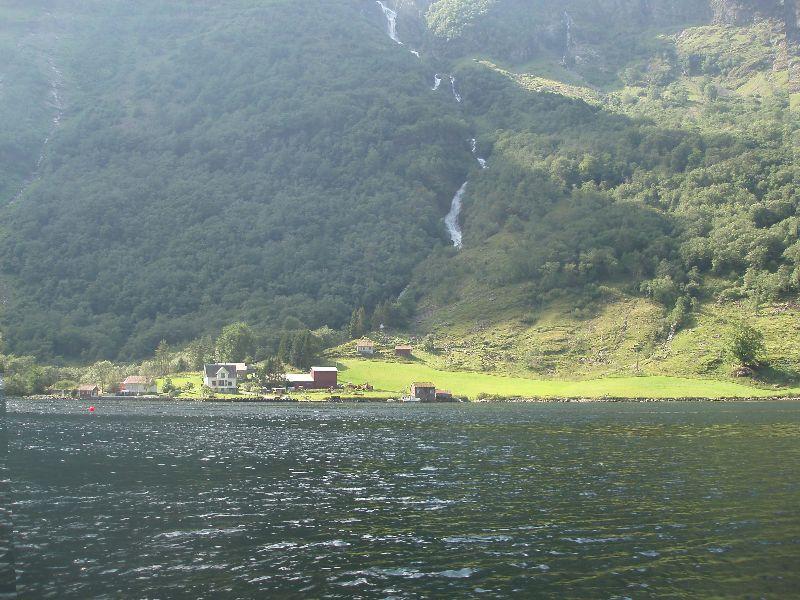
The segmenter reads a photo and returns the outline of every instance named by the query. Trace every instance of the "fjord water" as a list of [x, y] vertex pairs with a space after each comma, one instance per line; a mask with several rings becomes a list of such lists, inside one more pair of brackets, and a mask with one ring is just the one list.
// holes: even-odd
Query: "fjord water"
[[93, 416], [83, 403], [9, 402], [10, 463], [14, 498], [15, 551], [20, 596], [33, 598], [146, 597], [226, 598], [267, 597], [361, 598], [490, 597], [680, 598], [685, 597], [796, 597], [800, 591], [800, 403], [707, 403], [513, 405], [237, 405], [100, 401]]

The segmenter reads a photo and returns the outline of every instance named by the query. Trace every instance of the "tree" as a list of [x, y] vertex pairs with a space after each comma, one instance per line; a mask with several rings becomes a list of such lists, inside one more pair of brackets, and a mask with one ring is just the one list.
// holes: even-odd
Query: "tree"
[[171, 378], [167, 377], [162, 385], [162, 392], [170, 395], [179, 390], [173, 383]]
[[388, 300], [377, 305], [373, 314], [372, 321], [372, 329], [376, 330], [380, 329], [381, 325], [388, 327], [395, 325], [395, 317], [396, 309], [392, 302]]
[[349, 332], [351, 339], [361, 338], [367, 331], [367, 320], [365, 308], [363, 306], [353, 311], [349, 326]]
[[177, 361], [175, 365], [175, 373], [184, 373], [189, 370], [189, 364], [184, 356], [180, 356]]
[[245, 358], [254, 354], [255, 346], [255, 337], [253, 331], [246, 323], [240, 322], [224, 327], [217, 341], [216, 346], [217, 359], [222, 362], [243, 362]]
[[311, 367], [318, 357], [321, 345], [319, 340], [309, 331], [305, 331], [297, 334], [293, 340], [290, 355], [290, 361], [292, 365], [302, 369], [307, 369]]
[[302, 368], [303, 357], [305, 340], [304, 334], [300, 333], [295, 335], [294, 339], [293, 339], [289, 356], [290, 362], [294, 366]]
[[741, 365], [753, 368], [758, 368], [766, 352], [763, 333], [757, 329], [743, 322], [737, 322], [732, 327], [729, 333], [728, 340], [728, 351]]
[[282, 362], [286, 363], [290, 362], [292, 345], [291, 340], [289, 334], [284, 333], [281, 338], [279, 343], [279, 347], [277, 353], [277, 359]]
[[187, 351], [191, 368], [195, 370], [201, 370], [204, 365], [214, 360], [214, 344], [210, 336], [205, 337], [195, 340], [189, 344]]
[[160, 377], [167, 375], [170, 371], [170, 348], [166, 341], [162, 339], [159, 344], [156, 350], [154, 359], [156, 374]]
[[261, 366], [256, 369], [256, 381], [263, 387], [276, 387], [284, 384], [284, 366], [280, 360], [276, 357], [270, 355]]
[[23, 375], [19, 373], [16, 373], [5, 379], [4, 384], [4, 391], [6, 395], [11, 397], [18, 396], [25, 396], [30, 394], [31, 392], [28, 382]]

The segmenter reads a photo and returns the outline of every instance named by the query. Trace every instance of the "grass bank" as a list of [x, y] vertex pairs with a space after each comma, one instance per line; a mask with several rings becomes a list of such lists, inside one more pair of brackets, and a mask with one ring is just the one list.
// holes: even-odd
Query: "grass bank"
[[473, 399], [481, 393], [510, 397], [580, 397], [597, 398], [608, 397], [631, 398], [673, 398], [700, 397], [712, 399], [723, 398], [756, 398], [799, 394], [800, 389], [784, 389], [778, 392], [725, 381], [662, 376], [614, 377], [575, 381], [533, 379], [472, 372], [462, 372], [441, 370], [422, 363], [402, 363], [374, 360], [342, 359], [337, 363], [341, 371], [340, 381], [358, 384], [370, 383], [378, 391], [400, 394], [406, 392], [413, 381], [431, 381], [439, 388]]

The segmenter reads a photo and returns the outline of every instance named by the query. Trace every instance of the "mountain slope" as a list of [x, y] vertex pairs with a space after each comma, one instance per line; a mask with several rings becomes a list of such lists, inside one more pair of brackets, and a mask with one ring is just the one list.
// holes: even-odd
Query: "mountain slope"
[[[786, 45], [786, 23], [756, 18], [743, 25], [720, 23], [644, 33], [659, 43], [635, 47], [601, 87], [581, 83], [579, 69], [567, 66], [555, 55], [520, 65], [508, 58], [504, 69], [485, 59], [459, 73], [466, 98], [480, 96], [474, 107], [483, 130], [478, 141], [491, 151], [488, 170], [477, 173], [465, 199], [465, 250], [454, 259], [436, 258], [418, 273], [420, 289], [428, 290], [420, 307], [420, 331], [430, 332], [447, 348], [450, 366], [566, 376], [640, 372], [728, 375], [732, 367], [719, 338], [727, 324], [738, 319], [755, 321], [772, 335], [771, 361], [793, 378], [800, 350], [780, 341], [780, 327], [800, 325], [793, 306], [758, 312], [753, 306], [795, 299], [800, 285], [800, 264], [797, 260], [799, 167], [792, 137], [798, 130], [797, 114], [789, 106], [791, 48]], [[581, 22], [572, 23], [575, 47], [581, 47]], [[438, 278], [447, 262], [447, 279]]]
[[[342, 327], [359, 305], [370, 309], [406, 290], [420, 305], [415, 333], [482, 345], [488, 331], [511, 332], [509, 360], [493, 361], [491, 349], [462, 366], [540, 369], [540, 345], [569, 357], [551, 364], [558, 375], [587, 360], [599, 344], [581, 333], [583, 320], [601, 319], [597, 331], [629, 331], [623, 306], [634, 307], [647, 325], [618, 357], [597, 368], [613, 370], [617, 361], [661, 356], [664, 345], [685, 336], [695, 318], [726, 313], [715, 302], [786, 300], [796, 297], [800, 281], [797, 203], [796, 114], [791, 111], [796, 24], [779, 3], [612, 0], [398, 0], [383, 8], [370, 0], [294, 3], [287, 0], [157, 3], [153, 1], [80, 3], [64, 0], [53, 14], [62, 38], [64, 115], [40, 165], [3, 172], [3, 181], [31, 181], [24, 194], [4, 209], [0, 241], [5, 337], [14, 351], [66, 358], [137, 357], [149, 354], [161, 338], [181, 343], [241, 318], [261, 328], [280, 328], [286, 322]], [[451, 248], [443, 222], [451, 198], [466, 180], [463, 214], [450, 213], [463, 227], [464, 250]], [[46, 14], [44, 6], [23, 9], [29, 21]]]
[[45, 356], [142, 356], [163, 338], [178, 342], [215, 329], [236, 317], [274, 325], [293, 315], [310, 325], [343, 324], [355, 304], [380, 302], [405, 287], [413, 266], [434, 246], [445, 243], [441, 219], [468, 161], [468, 129], [451, 98], [430, 94], [430, 75], [409, 52], [397, 52], [387, 40], [379, 8], [366, 12], [362, 2], [316, 3], [230, 1], [223, 3], [114, 3], [101, 7], [70, 34], [69, 77], [74, 83], [66, 119], [53, 141], [39, 180], [7, 210], [1, 241], [8, 302], [3, 319], [12, 348]]

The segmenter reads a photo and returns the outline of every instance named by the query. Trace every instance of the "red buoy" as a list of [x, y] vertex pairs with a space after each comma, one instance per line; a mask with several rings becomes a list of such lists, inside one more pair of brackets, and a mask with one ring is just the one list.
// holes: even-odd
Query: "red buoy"
[[96, 412], [95, 411], [95, 406], [90, 406], [89, 408], [89, 412], [92, 413]]

